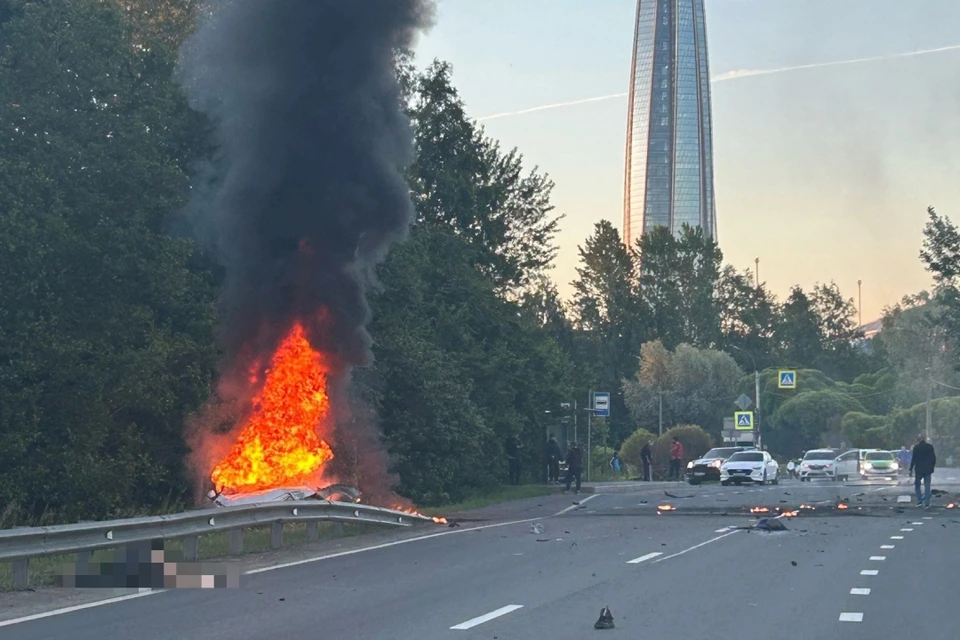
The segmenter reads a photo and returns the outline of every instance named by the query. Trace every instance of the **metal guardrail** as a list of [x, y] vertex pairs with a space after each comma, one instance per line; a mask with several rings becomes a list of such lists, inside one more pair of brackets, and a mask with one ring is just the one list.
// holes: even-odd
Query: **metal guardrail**
[[179, 539], [182, 543], [184, 560], [196, 561], [199, 535], [230, 530], [230, 554], [242, 553], [242, 532], [244, 528], [271, 525], [271, 547], [278, 548], [282, 545], [284, 522], [307, 522], [307, 540], [319, 539], [319, 523], [323, 521], [405, 527], [433, 522], [432, 518], [374, 506], [332, 501], [305, 500], [266, 503], [205, 509], [168, 515], [43, 527], [24, 527], [0, 531], [0, 562], [12, 562], [14, 589], [28, 588], [30, 558], [54, 555], [78, 554], [78, 562], [86, 562], [94, 551], [146, 543], [155, 540]]

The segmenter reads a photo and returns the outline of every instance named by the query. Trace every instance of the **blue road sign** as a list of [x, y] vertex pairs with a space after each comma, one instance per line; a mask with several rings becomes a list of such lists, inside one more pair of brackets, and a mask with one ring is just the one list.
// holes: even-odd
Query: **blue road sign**
[[594, 392], [593, 405], [594, 410], [593, 414], [598, 417], [610, 417], [610, 393], [606, 392]]
[[783, 389], [796, 389], [796, 371], [788, 370], [780, 370], [779, 375], [778, 388]]
[[753, 412], [751, 411], [734, 412], [735, 428], [736, 430], [747, 431], [752, 431], [754, 427]]

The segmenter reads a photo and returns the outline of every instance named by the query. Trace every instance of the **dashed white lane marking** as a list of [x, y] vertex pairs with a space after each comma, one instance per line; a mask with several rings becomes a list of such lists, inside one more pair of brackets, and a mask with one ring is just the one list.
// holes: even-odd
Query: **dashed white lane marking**
[[662, 552], [652, 552], [634, 559], [627, 562], [629, 564], [638, 564], [657, 557], [663, 555]]
[[880, 548], [885, 550], [894, 549], [895, 547], [895, 545], [891, 545], [887, 544], [889, 545], [881, 545]]
[[839, 619], [840, 622], [862, 622], [863, 618], [863, 613], [859, 612], [845, 612], [840, 614]]
[[849, 591], [851, 595], [869, 595], [872, 589], [868, 588], [853, 588]]
[[901, 495], [897, 497], [897, 503], [910, 503], [911, 501], [911, 496], [909, 495]]
[[914, 530], [911, 528], [901, 528], [900, 531], [903, 532], [911, 532]]
[[733, 530], [693, 546], [671, 555], [660, 558], [654, 561], [657, 563], [674, 558], [712, 543], [739, 532], [739, 530], [735, 529]]
[[886, 560], [886, 556], [872, 556], [868, 559], [871, 561], [884, 561]]
[[933, 518], [929, 516], [928, 516], [921, 518], [924, 520], [930, 520]]
[[452, 630], [467, 630], [484, 623], [512, 612], [517, 610], [523, 607], [523, 605], [507, 605], [496, 610], [464, 622], [449, 628]]
[[879, 574], [879, 570], [862, 570], [859, 575], [868, 576], [875, 576]]

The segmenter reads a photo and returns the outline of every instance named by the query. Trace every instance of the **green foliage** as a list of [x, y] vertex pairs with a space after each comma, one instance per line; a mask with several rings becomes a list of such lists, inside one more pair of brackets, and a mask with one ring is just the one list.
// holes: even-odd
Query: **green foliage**
[[186, 166], [195, 159], [200, 148], [188, 139], [202, 140], [203, 122], [191, 114], [173, 79], [170, 52], [134, 50], [130, 29], [114, 6], [86, 0], [53, 0], [42, 3], [6, 3], [8, 13], [0, 26], [0, 119], [7, 133], [0, 139], [0, 222], [5, 232], [0, 251], [0, 363], [0, 503], [19, 503], [27, 515], [49, 510], [67, 518], [104, 516], [182, 496], [188, 488], [183, 473], [185, 416], [202, 402], [207, 392], [216, 356], [212, 334], [214, 290], [209, 276], [192, 269], [192, 243], [160, 234], [167, 216], [182, 204], [187, 185]]
[[636, 423], [647, 425], [658, 425], [661, 399], [664, 425], [695, 423], [703, 425], [711, 432], [719, 434], [725, 416], [729, 415], [737, 396], [736, 387], [744, 373], [729, 354], [710, 349], [701, 349], [685, 344], [679, 345], [671, 354], [659, 341], [644, 343], [641, 353], [640, 372], [632, 379], [624, 380], [622, 386], [625, 401]]
[[772, 423], [768, 423], [764, 436], [767, 445], [778, 451], [794, 453], [826, 444], [824, 439], [828, 433], [840, 433], [843, 416], [850, 412], [866, 413], [864, 407], [853, 397], [839, 393], [831, 389], [801, 393], [783, 403], [773, 416]]
[[632, 474], [635, 475], [642, 473], [642, 462], [641, 451], [643, 446], [655, 440], [656, 436], [648, 430], [640, 428], [633, 432], [629, 437], [625, 439], [620, 448], [620, 452], [621, 460], [629, 466]]
[[684, 455], [683, 464], [704, 454], [713, 446], [713, 439], [704, 429], [696, 425], [678, 425], [664, 432], [662, 436], [656, 439], [652, 447], [654, 469], [661, 474], [665, 474], [669, 467], [670, 455], [670, 450], [673, 438], [677, 438], [683, 446]]
[[888, 446], [888, 420], [886, 416], [869, 415], [864, 413], [852, 411], [842, 417], [841, 429], [846, 442], [852, 447], [865, 448], [883, 448]]

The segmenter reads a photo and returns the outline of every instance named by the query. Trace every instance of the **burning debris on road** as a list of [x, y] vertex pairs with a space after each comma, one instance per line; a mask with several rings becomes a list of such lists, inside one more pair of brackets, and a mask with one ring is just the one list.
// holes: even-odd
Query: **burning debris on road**
[[[181, 52], [179, 75], [193, 106], [211, 117], [219, 146], [216, 160], [197, 184], [186, 214], [198, 238], [215, 254], [223, 268], [221, 344], [225, 353], [216, 398], [191, 425], [191, 465], [220, 501], [309, 498], [330, 499], [331, 482], [362, 485], [366, 499], [381, 504], [399, 503], [373, 421], [360, 416], [349, 391], [352, 368], [371, 363], [367, 291], [375, 281], [374, 270], [395, 243], [404, 239], [415, 214], [403, 172], [413, 159], [413, 139], [394, 66], [395, 51], [409, 48], [432, 18], [433, 0], [277, 0], [270, 2], [206, 0], [201, 24]], [[340, 489], [339, 496], [354, 501], [360, 497]]]

